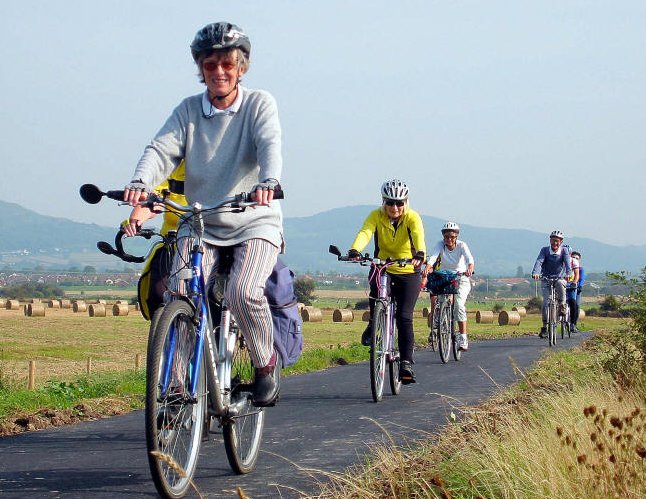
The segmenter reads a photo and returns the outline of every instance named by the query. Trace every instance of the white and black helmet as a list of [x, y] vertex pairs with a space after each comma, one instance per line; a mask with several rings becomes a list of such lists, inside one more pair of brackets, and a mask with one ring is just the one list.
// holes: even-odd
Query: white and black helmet
[[550, 237], [550, 238], [554, 237], [559, 238], [562, 240], [564, 237], [564, 235], [562, 231], [560, 230], [555, 230], [551, 232]]
[[399, 201], [403, 201], [408, 200], [409, 190], [405, 182], [398, 179], [393, 179], [383, 183], [381, 187], [381, 194], [383, 199]]
[[249, 59], [251, 48], [251, 44], [248, 37], [241, 28], [234, 24], [226, 22], [217, 22], [207, 25], [198, 31], [190, 47], [193, 59], [196, 63], [200, 56], [205, 53], [211, 51], [232, 48], [240, 48]]
[[443, 234], [447, 231], [453, 231], [457, 233], [461, 232], [460, 231], [460, 228], [458, 224], [454, 222], [449, 221], [444, 224], [441, 230], [442, 234]]

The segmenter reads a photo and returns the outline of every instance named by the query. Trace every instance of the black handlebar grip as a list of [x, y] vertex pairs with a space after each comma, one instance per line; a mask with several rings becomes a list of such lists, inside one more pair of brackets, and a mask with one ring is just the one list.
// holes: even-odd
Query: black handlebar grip
[[275, 189], [274, 192], [273, 199], [278, 199], [276, 200], [284, 199], [284, 191], [281, 189]]
[[122, 190], [110, 190], [105, 193], [106, 197], [110, 198], [111, 199], [119, 201], [123, 201], [124, 197], [124, 191]]

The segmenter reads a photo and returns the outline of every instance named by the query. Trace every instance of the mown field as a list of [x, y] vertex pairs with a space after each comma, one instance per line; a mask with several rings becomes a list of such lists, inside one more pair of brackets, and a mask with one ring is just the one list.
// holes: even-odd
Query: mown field
[[[87, 313], [74, 313], [70, 310], [46, 309], [46, 317], [25, 317], [22, 310], [10, 310], [0, 309], [0, 379], [18, 386], [26, 386], [30, 361], [35, 361], [35, 387], [41, 386], [49, 380], [71, 380], [86, 373], [90, 358], [92, 373], [133, 370], [138, 356], [141, 370], [144, 366], [149, 323], [143, 319], [137, 311], [131, 310], [128, 316], [89, 317]], [[360, 320], [362, 311], [355, 311], [354, 322], [338, 323], [332, 322], [333, 304], [329, 302], [330, 308], [323, 309], [323, 322], [307, 322], [302, 325], [306, 351], [346, 349], [357, 344], [366, 323]], [[470, 313], [469, 332], [472, 340], [529, 334], [536, 334], [541, 325], [539, 315], [529, 314], [516, 326], [499, 326], [495, 324], [476, 324], [473, 313]], [[422, 307], [429, 304], [420, 300], [415, 316], [416, 342], [420, 348], [424, 347], [428, 331], [426, 318], [422, 316]], [[598, 328], [620, 323], [620, 319], [596, 318], [587, 318], [579, 325], [588, 329]], [[312, 370], [309, 366], [297, 364], [293, 369], [298, 372]], [[362, 349], [363, 355], [367, 359], [367, 349]], [[471, 311], [475, 311], [474, 304], [470, 304]]]

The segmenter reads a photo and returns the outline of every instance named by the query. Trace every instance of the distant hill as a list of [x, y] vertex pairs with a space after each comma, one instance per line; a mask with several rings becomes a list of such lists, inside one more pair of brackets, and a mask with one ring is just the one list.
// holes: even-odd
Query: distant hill
[[[327, 251], [329, 244], [336, 244], [344, 253], [348, 249], [366, 216], [375, 206], [353, 206], [334, 209], [308, 217], [287, 218], [284, 222], [287, 245], [285, 260], [297, 270], [324, 271], [337, 270], [348, 273], [350, 265], [337, 262]], [[526, 274], [530, 273], [540, 248], [548, 244], [547, 234], [527, 230], [484, 228], [460, 223], [462, 237], [468, 244], [476, 261], [476, 272], [481, 275], [502, 276], [515, 275], [520, 265]], [[646, 265], [646, 245], [617, 247], [586, 238], [568, 237], [565, 242], [581, 252], [583, 263], [587, 272], [616, 271], [620, 270], [637, 271]], [[423, 215], [427, 247], [441, 239], [441, 228], [446, 220]], [[366, 251], [373, 250], [370, 245]]]
[[[122, 263], [113, 257], [102, 255], [96, 248], [96, 241], [103, 240], [112, 241], [116, 228], [74, 222], [67, 219], [41, 215], [15, 204], [0, 201], [0, 209], [3, 215], [0, 219], [0, 232], [6, 236], [0, 239], [0, 268], [7, 265], [36, 264], [65, 268], [71, 265], [85, 265], [121, 267]], [[329, 244], [336, 244], [343, 251], [347, 250], [364, 219], [373, 206], [351, 206], [331, 210], [307, 217], [285, 218], [286, 253], [283, 259], [296, 271], [313, 273], [319, 271], [366, 272], [347, 264], [341, 264], [327, 252]], [[515, 275], [520, 265], [528, 275], [541, 246], [547, 245], [547, 234], [525, 230], [485, 228], [461, 224], [461, 235], [468, 243], [476, 260], [476, 272], [481, 275], [502, 276]], [[597, 272], [622, 270], [637, 271], [646, 264], [646, 245], [619, 247], [584, 238], [568, 237], [566, 242], [583, 253], [583, 264], [588, 272]], [[423, 215], [427, 246], [440, 239], [440, 229], [445, 220]]]

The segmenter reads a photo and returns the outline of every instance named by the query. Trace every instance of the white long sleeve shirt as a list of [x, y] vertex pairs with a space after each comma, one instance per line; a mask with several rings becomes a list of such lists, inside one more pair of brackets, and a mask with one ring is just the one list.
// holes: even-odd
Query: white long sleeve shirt
[[458, 240], [456, 242], [456, 247], [451, 251], [448, 250], [443, 240], [437, 242], [431, 251], [427, 261], [432, 265], [433, 265], [439, 256], [441, 260], [439, 268], [441, 269], [459, 272], [465, 272], [469, 264], [474, 264], [474, 259], [467, 245], [464, 241]]

